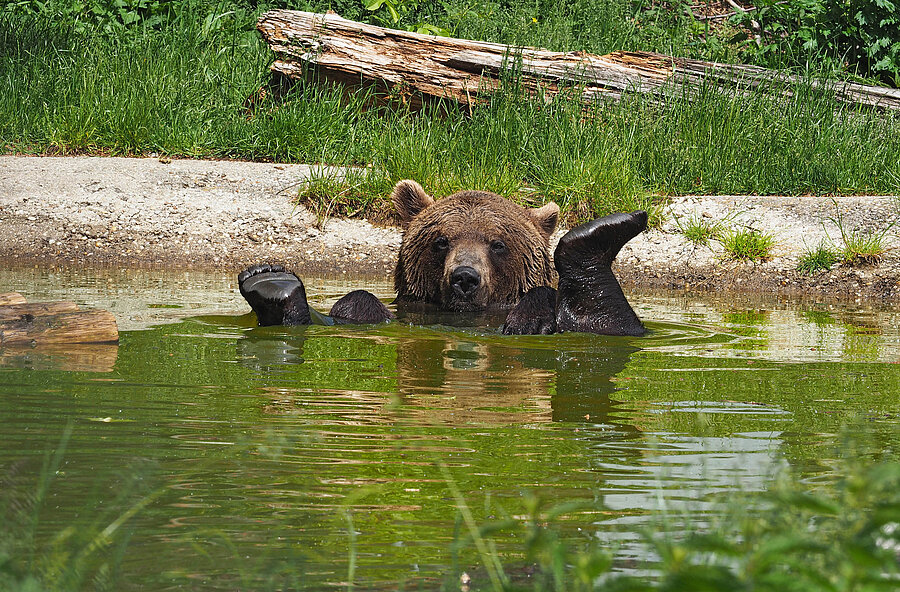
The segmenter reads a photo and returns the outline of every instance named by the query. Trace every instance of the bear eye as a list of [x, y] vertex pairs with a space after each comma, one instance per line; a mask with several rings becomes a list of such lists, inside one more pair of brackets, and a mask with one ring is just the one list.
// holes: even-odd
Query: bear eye
[[437, 251], [446, 251], [449, 247], [449, 241], [445, 236], [440, 236], [436, 238], [433, 244], [433, 248]]
[[505, 254], [508, 250], [507, 246], [504, 241], [498, 239], [491, 242], [490, 248], [493, 253], [498, 254]]

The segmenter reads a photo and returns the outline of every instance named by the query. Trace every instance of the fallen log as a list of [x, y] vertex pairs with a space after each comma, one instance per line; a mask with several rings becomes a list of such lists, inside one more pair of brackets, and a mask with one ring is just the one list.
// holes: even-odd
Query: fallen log
[[[113, 343], [118, 341], [118, 333], [115, 318], [110, 312], [99, 310], [76, 310], [37, 315], [30, 313], [12, 314], [11, 318], [3, 318], [0, 322], [0, 347], [22, 344], [40, 345], [86, 343]], [[37, 305], [15, 305], [6, 308]], [[11, 317], [6, 313], [0, 313], [4, 317]]]
[[[322, 14], [285, 10], [273, 10], [262, 15], [256, 26], [277, 57], [270, 69], [275, 73], [293, 79], [305, 78], [312, 71], [317, 79], [355, 87], [359, 85], [374, 86], [378, 93], [403, 100], [415, 108], [432, 99], [450, 99], [466, 106], [480, 102], [500, 87], [500, 79], [508, 72], [517, 72], [519, 84], [548, 98], [567, 91], [577, 92], [586, 104], [601, 98], [618, 99], [629, 93], [648, 94], [662, 99], [669, 94], [684, 91], [691, 93], [706, 82], [744, 94], [766, 85], [787, 96], [792, 93], [790, 85], [801, 82], [798, 77], [754, 66], [734, 65], [672, 57], [648, 52], [615, 52], [602, 56], [579, 52], [556, 52], [532, 48], [434, 36], [384, 28], [347, 20], [333, 13]], [[817, 87], [828, 87], [838, 101], [853, 105], [900, 111], [900, 90], [838, 81], [807, 82]]]
[[15, 304], [23, 304], [27, 301], [21, 294], [14, 292], [8, 293], [0, 293], [0, 306]]
[[77, 311], [78, 307], [74, 302], [66, 301], [60, 302], [26, 303], [21, 303], [6, 305], [0, 305], [0, 322], [15, 320], [28, 315], [33, 317], [53, 315], [61, 313]]

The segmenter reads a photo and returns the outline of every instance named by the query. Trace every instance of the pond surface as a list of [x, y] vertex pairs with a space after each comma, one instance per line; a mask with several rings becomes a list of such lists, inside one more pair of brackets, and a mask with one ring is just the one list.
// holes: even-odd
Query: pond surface
[[[713, 509], [712, 501], [736, 491], [763, 490], [785, 462], [813, 479], [828, 479], [843, 425], [862, 420], [879, 448], [900, 448], [900, 314], [897, 310], [674, 294], [629, 294], [632, 302], [652, 333], [644, 338], [614, 338], [577, 334], [506, 338], [494, 329], [400, 322], [374, 327], [257, 328], [230, 275], [110, 270], [49, 271], [0, 269], [0, 291], [20, 291], [31, 301], [68, 299], [115, 312], [122, 333], [119, 345], [58, 349], [0, 349], [0, 473], [8, 499], [33, 492], [47, 455], [65, 440], [65, 452], [40, 512], [35, 545], [43, 549], [69, 528], [104, 527], [129, 507], [118, 498], [137, 478], [154, 497], [128, 521], [130, 537], [120, 551], [121, 589], [251, 590], [264, 588], [290, 571], [289, 587], [311, 589], [345, 586], [350, 574], [360, 587], [435, 588], [453, 565], [471, 565], [472, 577], [484, 577], [473, 545], [455, 554], [452, 544], [465, 536], [455, 495], [462, 495], [476, 523], [525, 513], [523, 502], [535, 495], [549, 504], [576, 500], [603, 501], [606, 509], [574, 511], [557, 520], [561, 535], [576, 541], [607, 540], [623, 569], [642, 557], [637, 531], [652, 524], [654, 510], [689, 511], [701, 523]], [[310, 278], [306, 289], [320, 311], [351, 288], [364, 287], [387, 300], [393, 295], [389, 280]], [[521, 542], [511, 538], [496, 549], [504, 564], [528, 569]]]

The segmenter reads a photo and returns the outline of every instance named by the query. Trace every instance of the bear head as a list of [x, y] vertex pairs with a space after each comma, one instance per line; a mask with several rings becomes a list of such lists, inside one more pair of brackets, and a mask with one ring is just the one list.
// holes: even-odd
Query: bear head
[[417, 182], [406, 180], [395, 185], [392, 195], [404, 231], [394, 278], [399, 301], [432, 303], [445, 310], [472, 311], [491, 307], [510, 308], [531, 288], [554, 284], [555, 270], [551, 261], [549, 239], [558, 222], [559, 206], [552, 202], [538, 208], [522, 207], [496, 194], [483, 191], [463, 191], [435, 201]]

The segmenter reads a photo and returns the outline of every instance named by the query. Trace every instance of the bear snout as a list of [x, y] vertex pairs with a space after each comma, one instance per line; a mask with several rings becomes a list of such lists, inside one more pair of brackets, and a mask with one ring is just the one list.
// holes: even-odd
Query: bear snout
[[459, 297], [468, 300], [472, 298], [478, 289], [481, 283], [481, 275], [475, 268], [468, 266], [459, 266], [453, 270], [450, 276], [450, 284], [455, 294]]

